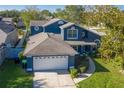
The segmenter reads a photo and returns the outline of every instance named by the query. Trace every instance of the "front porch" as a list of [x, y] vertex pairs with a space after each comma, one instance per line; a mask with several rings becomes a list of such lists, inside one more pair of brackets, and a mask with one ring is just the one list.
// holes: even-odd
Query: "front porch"
[[79, 54], [88, 53], [94, 53], [92, 52], [96, 51], [97, 47], [97, 44], [95, 42], [91, 42], [77, 41], [64, 41], [66, 42], [72, 46]]

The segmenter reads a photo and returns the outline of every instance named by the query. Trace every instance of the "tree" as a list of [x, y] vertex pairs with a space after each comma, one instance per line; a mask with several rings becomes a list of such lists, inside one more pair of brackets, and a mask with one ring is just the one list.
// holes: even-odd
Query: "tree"
[[16, 10], [3, 10], [5, 11], [0, 11], [0, 16], [5, 17], [19, 17], [20, 15], [20, 11]]
[[115, 36], [115, 40], [113, 42], [113, 46], [115, 47], [114, 50], [115, 50], [117, 55], [121, 55], [120, 56], [122, 59], [122, 63], [121, 61], [122, 67], [123, 72], [124, 70], [124, 27], [122, 27], [117, 33], [116, 31], [114, 38]]
[[31, 20], [35, 20], [39, 19], [39, 9], [35, 6], [28, 6], [30, 7], [26, 7], [26, 9], [21, 11], [21, 17], [24, 22], [24, 23], [26, 26], [27, 31], [29, 29], [29, 25]]
[[40, 13], [40, 17], [43, 19], [48, 19], [53, 17], [52, 13], [48, 10], [42, 10]]
[[83, 16], [85, 9], [84, 10], [83, 6], [77, 5], [79, 6], [73, 5], [69, 5], [65, 6], [65, 9], [64, 10], [58, 9], [57, 9], [55, 14], [54, 12], [55, 17], [61, 18], [75, 23], [79, 24], [83, 23], [84, 19], [83, 21]]
[[101, 52], [101, 57], [105, 57], [106, 59], [115, 58], [116, 56], [120, 56], [122, 60], [121, 62], [122, 66], [122, 71], [124, 71], [124, 19], [123, 14], [122, 14], [119, 19], [120, 20], [116, 22], [117, 26], [116, 27], [116, 31], [114, 27], [113, 30], [110, 32], [104, 37], [102, 39], [101, 47], [99, 49], [100, 54]]

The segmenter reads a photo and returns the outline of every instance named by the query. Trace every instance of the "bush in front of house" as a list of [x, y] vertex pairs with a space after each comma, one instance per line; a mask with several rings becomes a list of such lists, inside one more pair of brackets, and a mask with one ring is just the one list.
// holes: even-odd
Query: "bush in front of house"
[[20, 52], [19, 55], [19, 60], [22, 61], [24, 59], [23, 52]]
[[70, 68], [70, 73], [72, 78], [76, 78], [78, 75], [78, 70], [74, 68]]
[[81, 66], [83, 67], [79, 67], [79, 72], [82, 73], [86, 72], [87, 68], [86, 66]]

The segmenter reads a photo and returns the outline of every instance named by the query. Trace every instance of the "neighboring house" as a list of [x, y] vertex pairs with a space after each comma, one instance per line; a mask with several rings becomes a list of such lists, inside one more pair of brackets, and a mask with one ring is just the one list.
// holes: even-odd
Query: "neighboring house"
[[6, 24], [5, 22], [1, 21], [0, 22], [0, 44], [4, 43], [6, 46], [14, 47], [18, 40], [18, 34], [17, 30], [14, 26], [10, 24]]
[[23, 18], [19, 18], [17, 24], [17, 28], [20, 28], [25, 29], [26, 27], [22, 19]]
[[0, 66], [2, 64], [5, 58], [5, 47], [2, 45], [0, 45]]
[[18, 33], [14, 25], [9, 23], [9, 24], [4, 21], [0, 18], [0, 65], [6, 57], [6, 54], [9, 53], [5, 50], [9, 47], [15, 47], [16, 44], [18, 40]]
[[76, 24], [60, 19], [55, 18], [50, 20], [36, 21], [31, 21], [30, 23], [30, 27], [31, 31], [28, 43], [26, 48], [24, 52], [24, 56], [26, 56], [27, 60], [27, 70], [40, 70], [67, 69], [71, 67], [74, 67], [75, 61], [75, 55], [84, 53], [85, 52], [91, 53], [96, 50], [97, 47], [99, 47], [101, 36], [105, 35], [106, 34], [102, 33], [92, 30], [87, 29], [80, 26]]
[[1, 17], [3, 22], [9, 23], [10, 24], [14, 24], [13, 19], [14, 18], [6, 17]]
[[41, 32], [43, 33], [40, 33], [30, 37], [28, 42], [27, 45], [27, 46], [24, 52], [24, 56], [28, 57], [27, 58], [27, 63], [28, 61], [27, 67], [28, 65], [27, 70], [35, 71], [42, 70], [46, 70], [63, 69], [67, 69], [73, 66], [74, 66], [75, 59], [75, 55], [78, 54], [71, 46], [62, 40], [61, 35], [57, 35], [48, 33]]

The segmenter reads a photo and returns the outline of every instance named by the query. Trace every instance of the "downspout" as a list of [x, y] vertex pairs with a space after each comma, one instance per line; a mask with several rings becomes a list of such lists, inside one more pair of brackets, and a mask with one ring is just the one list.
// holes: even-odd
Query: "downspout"
[[60, 28], [61, 30], [61, 34], [63, 41], [64, 39], [64, 29]]
[[43, 25], [43, 31], [45, 34], [45, 27]]

